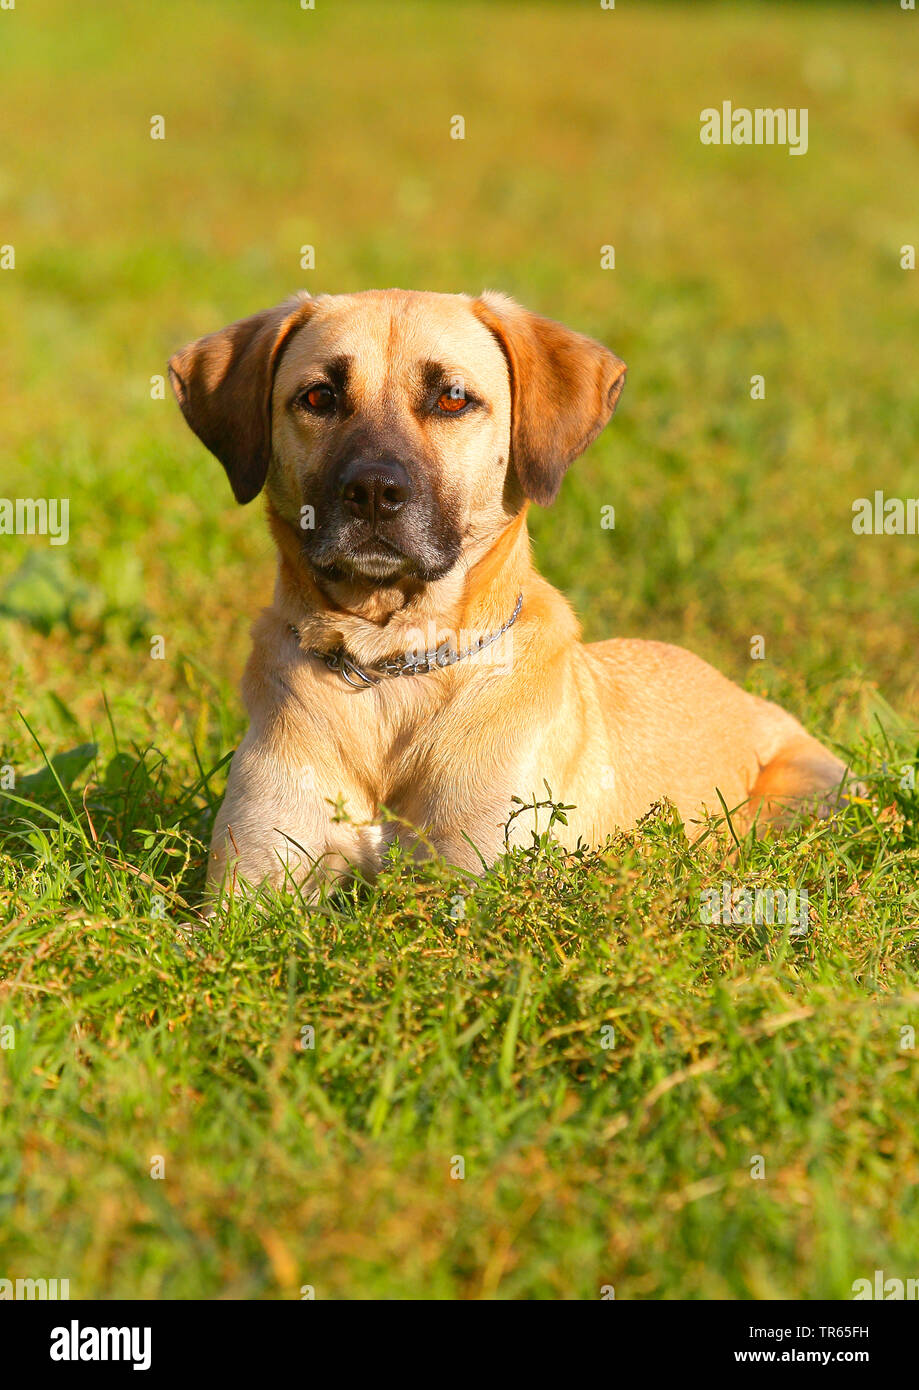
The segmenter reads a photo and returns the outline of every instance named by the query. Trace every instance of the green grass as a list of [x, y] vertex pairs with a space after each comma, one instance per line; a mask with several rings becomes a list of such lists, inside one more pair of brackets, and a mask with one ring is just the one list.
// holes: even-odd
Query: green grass
[[[52, 0], [0, 13], [0, 244], [16, 244], [16, 270], [0, 272], [0, 453], [3, 496], [70, 496], [70, 545], [0, 535], [0, 761], [17, 779], [0, 808], [0, 1277], [63, 1277], [84, 1297], [300, 1297], [546, 1297], [690, 1298], [849, 1297], [854, 1278], [919, 1274], [919, 1154], [915, 1118], [919, 977], [918, 797], [900, 782], [919, 741], [919, 538], [853, 536], [851, 502], [874, 491], [915, 496], [919, 385], [914, 368], [919, 275], [899, 269], [900, 245], [919, 242], [915, 16], [892, 7], [507, 5], [222, 3], [72, 13]], [[601, 851], [566, 856], [543, 840], [471, 881], [445, 865], [388, 864], [382, 879], [313, 905], [275, 900], [199, 921], [205, 838], [244, 719], [236, 692], [253, 615], [270, 596], [274, 561], [259, 506], [235, 510], [223, 474], [149, 385], [175, 346], [301, 287], [339, 291], [387, 284], [474, 292], [488, 284], [604, 340], [630, 364], [629, 384], [613, 425], [573, 469], [555, 509], [532, 518], [539, 567], [575, 601], [587, 636], [644, 635], [689, 645], [748, 688], [781, 700], [826, 741], [849, 750], [875, 795], [840, 821], [737, 847], [724, 825], [691, 848], [666, 808]], [[735, 104], [809, 107], [810, 153], [701, 147], [698, 112], [729, 96]], [[704, 925], [701, 892], [723, 884], [808, 889], [813, 920], [805, 938], [777, 925]], [[316, 245], [317, 270], [298, 270], [301, 244]], [[466, 142], [447, 139], [452, 114], [466, 116]], [[166, 116], [166, 141], [147, 138], [151, 115]], [[602, 244], [615, 244], [617, 270], [600, 270]], [[749, 399], [752, 374], [766, 376], [766, 400]], [[752, 636], [765, 637], [765, 661], [750, 660]]]

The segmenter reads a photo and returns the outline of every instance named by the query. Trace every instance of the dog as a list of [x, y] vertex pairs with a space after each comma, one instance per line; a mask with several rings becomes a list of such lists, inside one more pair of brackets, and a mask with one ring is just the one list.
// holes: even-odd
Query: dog
[[[238, 503], [248, 503], [264, 490], [279, 563], [272, 605], [256, 620], [242, 691], [251, 724], [232, 761], [226, 795], [214, 827], [207, 881], [213, 894], [239, 885], [307, 888], [351, 874], [373, 875], [393, 840], [477, 873], [535, 828], [549, 826], [564, 846], [598, 845], [666, 799], [676, 807], [690, 836], [726, 808], [736, 826], [782, 823], [805, 808], [828, 813], [844, 793], [848, 769], [781, 707], [744, 691], [689, 651], [657, 642], [621, 638], [583, 646], [570, 604], [531, 566], [527, 507], [553, 503], [567, 469], [610, 421], [624, 386], [626, 365], [603, 345], [490, 291], [479, 296], [374, 290], [355, 294], [299, 296], [191, 343], [169, 361], [170, 380], [188, 425], [225, 468]], [[567, 805], [566, 824], [552, 817], [550, 801]], [[513, 815], [523, 801], [534, 813]]]

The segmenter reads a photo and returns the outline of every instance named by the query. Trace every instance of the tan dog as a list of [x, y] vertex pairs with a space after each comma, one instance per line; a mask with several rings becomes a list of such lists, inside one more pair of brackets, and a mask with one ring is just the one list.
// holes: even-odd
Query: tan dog
[[[568, 845], [600, 842], [618, 827], [629, 827], [662, 797], [675, 803], [691, 834], [703, 811], [743, 807], [739, 819], [778, 819], [805, 802], [833, 802], [847, 769], [782, 709], [745, 692], [685, 650], [654, 642], [615, 640], [584, 646], [568, 603], [531, 567], [526, 520], [528, 500], [550, 504], [568, 467], [609, 421], [624, 383], [625, 364], [598, 343], [528, 312], [500, 294], [471, 297], [394, 291], [296, 298], [193, 343], [172, 358], [169, 374], [187, 422], [225, 467], [239, 502], [248, 502], [266, 486], [270, 524], [280, 556], [274, 603], [257, 621], [243, 689], [251, 725], [235, 757], [212, 842], [209, 885], [238, 881], [301, 884], [314, 872], [373, 871], [396, 834], [474, 871], [500, 854], [514, 796], [575, 805], [555, 832]], [[514, 828], [528, 837], [534, 817], [519, 816]]]

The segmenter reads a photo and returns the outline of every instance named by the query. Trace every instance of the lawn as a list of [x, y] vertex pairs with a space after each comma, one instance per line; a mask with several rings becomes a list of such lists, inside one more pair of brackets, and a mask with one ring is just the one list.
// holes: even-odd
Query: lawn
[[[892, 4], [859, 6], [325, 3], [305, 12], [292, 0], [89, 7], [39, 0], [0, 12], [0, 246], [15, 247], [15, 265], [0, 271], [0, 493], [70, 499], [69, 540], [0, 534], [0, 1278], [65, 1277], [78, 1298], [411, 1298], [849, 1298], [856, 1278], [919, 1276], [919, 792], [919, 536], [854, 534], [855, 499], [917, 495], [919, 272], [901, 268], [901, 247], [919, 244], [919, 17]], [[487, 285], [604, 340], [630, 365], [616, 420], [572, 470], [554, 509], [531, 516], [538, 567], [575, 602], [588, 640], [616, 633], [689, 645], [750, 690], [778, 699], [857, 765], [872, 793], [837, 822], [738, 843], [724, 823], [692, 846], [667, 805], [601, 849], [565, 854], [544, 837], [474, 880], [439, 862], [417, 869], [392, 858], [380, 880], [307, 905], [281, 898], [200, 918], [206, 839], [244, 721], [237, 692], [252, 619], [271, 594], [274, 560], [259, 503], [236, 509], [221, 469], [186, 429], [162, 377], [171, 350], [297, 289], [340, 291], [387, 285], [476, 292]], [[725, 101], [809, 109], [809, 151], [702, 145], [700, 111]], [[810, 923], [707, 922], [704, 893], [724, 888], [808, 891]]]

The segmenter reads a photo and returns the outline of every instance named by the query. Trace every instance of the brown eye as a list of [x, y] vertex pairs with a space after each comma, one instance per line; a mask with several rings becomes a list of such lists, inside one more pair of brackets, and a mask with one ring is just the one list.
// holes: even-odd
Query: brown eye
[[465, 409], [468, 404], [468, 400], [464, 394], [454, 394], [453, 391], [447, 391], [440, 396], [437, 402], [437, 409], [444, 413], [456, 414]]
[[329, 413], [335, 406], [335, 396], [331, 387], [323, 383], [320, 383], [312, 386], [303, 392], [299, 398], [299, 403], [313, 412], [319, 414]]

